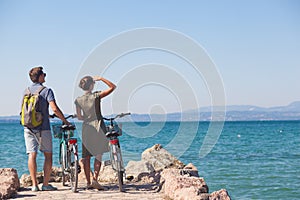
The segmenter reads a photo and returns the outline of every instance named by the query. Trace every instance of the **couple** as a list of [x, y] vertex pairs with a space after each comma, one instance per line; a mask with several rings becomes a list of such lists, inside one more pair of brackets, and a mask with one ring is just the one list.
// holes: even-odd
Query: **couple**
[[[102, 77], [97, 77], [85, 76], [80, 81], [79, 86], [84, 92], [83, 96], [76, 98], [75, 103], [77, 116], [79, 120], [83, 120], [82, 133], [82, 154], [83, 162], [87, 183], [87, 189], [94, 188], [100, 190], [104, 189], [97, 181], [101, 165], [102, 154], [109, 151], [108, 146], [108, 142], [105, 136], [106, 128], [102, 118], [100, 101], [103, 98], [110, 94], [116, 87], [112, 82]], [[70, 124], [65, 118], [57, 104], [52, 89], [46, 87], [40, 92], [41, 98], [41, 103], [43, 118], [44, 119], [41, 125], [33, 129], [24, 128], [24, 134], [26, 150], [28, 157], [28, 167], [32, 181], [32, 191], [39, 191], [38, 183], [36, 178], [37, 168], [36, 160], [38, 149], [44, 153], [44, 174], [42, 190], [48, 191], [57, 190], [57, 188], [48, 183], [49, 182], [52, 166], [52, 138], [49, 117], [49, 105], [55, 115], [59, 117], [64, 123], [68, 125]], [[35, 67], [30, 70], [29, 75], [30, 78], [33, 83], [28, 89], [33, 93], [38, 92], [45, 81], [46, 73], [43, 72], [43, 67]], [[102, 81], [109, 87], [106, 90], [93, 92], [95, 81]], [[95, 156], [93, 177], [91, 182], [90, 171], [90, 157]]]

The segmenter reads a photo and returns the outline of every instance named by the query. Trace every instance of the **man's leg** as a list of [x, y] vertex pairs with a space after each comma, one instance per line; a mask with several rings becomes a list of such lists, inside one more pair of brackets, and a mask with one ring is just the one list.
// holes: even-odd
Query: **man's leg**
[[33, 187], [38, 186], [37, 177], [36, 179], [37, 170], [37, 166], [36, 162], [37, 152], [32, 152], [28, 154], [28, 167], [32, 181], [32, 183]]
[[48, 186], [49, 182], [52, 169], [52, 153], [50, 152], [44, 152], [44, 158], [45, 156], [44, 165], [44, 173], [43, 186]]

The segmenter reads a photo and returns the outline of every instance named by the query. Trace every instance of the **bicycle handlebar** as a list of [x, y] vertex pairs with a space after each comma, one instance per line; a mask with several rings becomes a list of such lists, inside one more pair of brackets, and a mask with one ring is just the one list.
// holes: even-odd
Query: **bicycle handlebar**
[[[63, 130], [75, 130], [76, 128], [77, 127], [73, 124], [68, 125], [62, 124], [61, 127]], [[78, 116], [75, 114], [71, 115], [69, 115], [64, 118], [66, 119], [71, 118], [75, 118]], [[54, 114], [50, 115], [49, 114], [49, 118], [58, 118], [58, 116]]]
[[[78, 116], [75, 114], [71, 114], [73, 115], [68, 115], [68, 116], [64, 118], [66, 119], [71, 118], [75, 118]], [[57, 118], [59, 117], [55, 114], [53, 114], [48, 116], [51, 118]]]
[[103, 117], [103, 119], [109, 121], [114, 120], [118, 118], [121, 118], [128, 115], [132, 115], [131, 114], [130, 112], [126, 113], [121, 113], [117, 115], [116, 116], [111, 118], [107, 118]]

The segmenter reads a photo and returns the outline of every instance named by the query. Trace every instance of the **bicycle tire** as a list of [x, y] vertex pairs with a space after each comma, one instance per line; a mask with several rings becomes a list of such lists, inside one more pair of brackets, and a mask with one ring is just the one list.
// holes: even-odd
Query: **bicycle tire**
[[118, 180], [119, 190], [121, 192], [123, 192], [123, 176], [124, 172], [121, 151], [120, 147], [117, 143], [117, 145], [112, 145], [111, 148], [112, 148], [111, 154], [112, 155], [111, 159], [112, 159], [115, 166], [114, 166], [116, 171], [117, 171]]
[[114, 145], [110, 145], [110, 157], [111, 163], [113, 170], [117, 170], [116, 163], [115, 158], [114, 160], [115, 149]]
[[125, 191], [123, 189], [123, 171], [118, 171], [118, 177], [119, 191], [121, 192]]
[[65, 143], [61, 143], [60, 148], [60, 162], [62, 170], [62, 185], [65, 186], [66, 186], [66, 175], [65, 171], [67, 162], [66, 147]]
[[77, 192], [78, 182], [78, 165], [79, 165], [78, 161], [78, 157], [77, 152], [78, 152], [78, 148], [76, 144], [75, 143], [72, 147], [72, 148], [69, 155], [70, 155], [70, 164], [69, 162], [70, 170], [70, 181], [71, 189], [73, 192]]

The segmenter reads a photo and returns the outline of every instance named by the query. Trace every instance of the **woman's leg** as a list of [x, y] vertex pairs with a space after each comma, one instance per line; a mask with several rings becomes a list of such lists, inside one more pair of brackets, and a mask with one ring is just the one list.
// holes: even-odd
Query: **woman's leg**
[[90, 167], [90, 158], [92, 157], [88, 156], [85, 156], [87, 157], [83, 158], [83, 165], [86, 178], [87, 182], [87, 185], [90, 185], [91, 184], [90, 175], [90, 170], [91, 172]]
[[96, 180], [97, 182], [99, 174], [101, 166], [102, 156], [102, 154], [98, 154], [95, 158], [94, 163], [94, 171], [93, 180]]
[[101, 164], [102, 155], [100, 155], [102, 154], [98, 155], [95, 157], [94, 166], [94, 173], [93, 177], [92, 186], [96, 189], [101, 190], [105, 190], [105, 188], [100, 185], [97, 180], [98, 180], [99, 172], [100, 172]]

